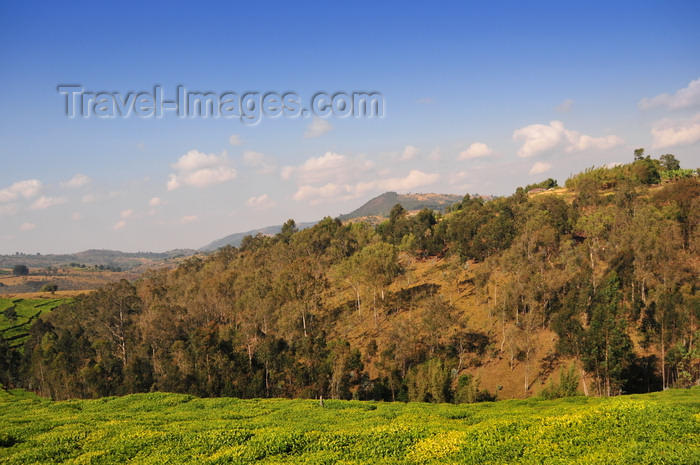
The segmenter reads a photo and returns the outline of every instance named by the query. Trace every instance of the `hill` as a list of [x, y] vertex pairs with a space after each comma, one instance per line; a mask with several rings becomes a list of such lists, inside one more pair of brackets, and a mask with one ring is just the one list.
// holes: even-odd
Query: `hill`
[[628, 166], [585, 171], [567, 181], [568, 187], [529, 194], [521, 187], [512, 195], [488, 201], [467, 195], [444, 215], [426, 209], [412, 215], [400, 208], [378, 226], [327, 218], [307, 229], [286, 228], [279, 235], [250, 237], [240, 248], [225, 247], [212, 254], [184, 259], [177, 268], [151, 271], [133, 283], [123, 280], [81, 297], [47, 314], [32, 328], [21, 361], [0, 373], [0, 382], [10, 386], [26, 386], [55, 399], [101, 396], [158, 390], [205, 396], [324, 398], [392, 401], [469, 402], [541, 395], [555, 397], [581, 393], [605, 396], [691, 386], [700, 383], [697, 340], [700, 303], [700, 229], [697, 225], [700, 181], [693, 175], [660, 183], [656, 165], [645, 158]]
[[[273, 236], [282, 231], [282, 225], [276, 225], [257, 229], [250, 230], [245, 232], [234, 233], [214, 241], [207, 245], [198, 249], [201, 252], [210, 252], [229, 245], [235, 247], [239, 247], [246, 236], [255, 236], [259, 234], [265, 236]], [[316, 224], [316, 222], [297, 223], [297, 229], [305, 229]]]
[[34, 254], [18, 253], [10, 255], [0, 255], [0, 269], [10, 269], [17, 265], [25, 265], [31, 268], [38, 268], [55, 267], [74, 264], [84, 265], [88, 267], [101, 266], [105, 268], [119, 268], [123, 270], [127, 270], [139, 267], [148, 267], [157, 266], [165, 262], [193, 255], [196, 251], [189, 249], [178, 249], [160, 253], [152, 252], [124, 252], [112, 250], [103, 250], [91, 249], [80, 252], [69, 254]]
[[400, 195], [395, 192], [387, 192], [370, 200], [357, 209], [347, 214], [341, 215], [338, 218], [343, 221], [358, 218], [370, 216], [388, 217], [391, 210], [396, 204], [400, 204], [406, 211], [416, 211], [425, 208], [431, 209], [437, 211], [443, 211], [448, 207], [462, 200], [463, 196], [448, 194], [404, 194]]
[[[442, 211], [449, 206], [462, 200], [463, 196], [448, 194], [408, 194], [400, 195], [395, 192], [387, 192], [369, 200], [352, 212], [337, 216], [342, 222], [361, 218], [374, 217], [387, 218], [391, 210], [397, 203], [402, 205], [408, 211], [415, 211], [427, 208], [438, 211]], [[283, 225], [275, 225], [239, 233], [235, 233], [214, 241], [198, 250], [202, 252], [210, 252], [228, 245], [236, 247], [240, 246], [244, 237], [260, 234], [264, 236], [273, 236], [281, 231]], [[319, 222], [297, 223], [297, 229], [305, 229], [314, 225]]]
[[138, 394], [120, 398], [51, 402], [19, 390], [0, 391], [0, 462], [7, 464], [80, 463], [120, 464], [125, 463], [241, 463], [332, 463], [377, 464], [596, 463], [638, 464], [643, 463], [696, 463], [700, 462], [700, 388], [605, 399], [583, 398], [549, 401], [535, 399], [473, 405], [442, 405], [324, 400], [322, 407], [317, 400], [254, 399], [202, 399], [187, 395], [158, 393]]

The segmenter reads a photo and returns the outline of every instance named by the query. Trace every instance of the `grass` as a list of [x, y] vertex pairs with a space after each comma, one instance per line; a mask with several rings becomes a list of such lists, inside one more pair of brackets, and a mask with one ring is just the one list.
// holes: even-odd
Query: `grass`
[[[9, 342], [11, 347], [21, 347], [28, 337], [31, 324], [42, 314], [50, 311], [62, 304], [70, 301], [70, 299], [44, 299], [0, 298], [0, 335]], [[16, 314], [15, 318], [8, 318], [5, 312], [9, 309], [13, 309]]]
[[532, 399], [468, 405], [342, 401], [326, 401], [324, 407], [310, 400], [252, 399], [202, 399], [186, 395], [155, 393], [88, 400], [53, 402], [20, 390], [0, 392], [0, 463], [12, 464], [53, 463], [79, 464], [258, 463], [360, 464], [486, 463], [628, 463], [633, 464], [700, 463], [700, 388], [603, 399], [578, 397], [551, 401]]

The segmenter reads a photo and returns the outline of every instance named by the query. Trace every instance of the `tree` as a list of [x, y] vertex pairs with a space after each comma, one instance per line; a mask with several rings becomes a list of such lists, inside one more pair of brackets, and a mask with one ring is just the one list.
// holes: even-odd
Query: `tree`
[[644, 153], [645, 149], [643, 148], [639, 148], [634, 150], [634, 161], [642, 160], [644, 157]]
[[40, 292], [50, 292], [51, 294], [55, 294], [55, 293], [58, 289], [58, 285], [54, 283], [47, 283], [40, 288]]
[[29, 275], [29, 270], [27, 266], [23, 264], [18, 264], [13, 267], [13, 274], [16, 276], [25, 276]]
[[663, 171], [680, 170], [680, 163], [678, 159], [672, 154], [668, 153], [660, 156], [659, 160], [660, 160]]

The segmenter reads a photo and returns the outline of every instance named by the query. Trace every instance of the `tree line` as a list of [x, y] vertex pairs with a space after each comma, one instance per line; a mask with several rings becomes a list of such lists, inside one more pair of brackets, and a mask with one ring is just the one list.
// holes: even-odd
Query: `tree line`
[[[557, 385], [549, 384], [543, 396], [574, 394], [579, 378], [586, 393], [604, 396], [697, 384], [700, 377], [700, 355], [697, 344], [700, 298], [698, 280], [700, 181], [691, 175], [657, 186], [666, 167], [659, 161], [639, 156], [629, 165], [588, 170], [567, 180], [568, 191], [530, 195], [521, 187], [511, 196], [488, 201], [469, 195], [445, 213], [426, 209], [411, 215], [398, 204], [377, 228], [364, 223], [345, 224], [330, 218], [300, 232], [291, 219], [276, 236], [247, 236], [239, 248], [225, 247], [208, 256], [191, 257], [175, 269], [152, 270], [133, 283], [122, 279], [57, 309], [36, 322], [21, 354], [0, 347], [0, 383], [24, 387], [57, 399], [114, 395], [155, 390], [189, 393], [201, 396], [346, 398], [413, 401], [468, 402], [493, 399], [498, 393], [482, 390], [478, 378], [467, 374], [467, 368], [498, 358], [524, 366], [523, 392], [530, 395], [542, 355], [537, 336], [547, 330], [557, 335], [557, 355], [574, 361]], [[478, 326], [469, 319], [474, 309], [464, 308], [457, 298], [467, 285], [473, 288], [480, 308], [488, 312], [490, 324]], [[431, 262], [438, 277], [429, 282], [413, 280], [411, 261]], [[557, 185], [549, 179], [541, 185]]]

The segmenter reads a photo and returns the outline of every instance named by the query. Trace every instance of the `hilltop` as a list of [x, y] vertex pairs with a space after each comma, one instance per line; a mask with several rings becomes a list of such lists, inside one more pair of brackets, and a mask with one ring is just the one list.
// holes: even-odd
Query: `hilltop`
[[[400, 195], [395, 192], [387, 192], [369, 200], [352, 212], [337, 216], [341, 221], [362, 220], [375, 224], [388, 217], [392, 207], [399, 204], [408, 211], [416, 211], [426, 208], [438, 211], [442, 211], [461, 200], [463, 196], [448, 194], [406, 194]], [[258, 234], [265, 236], [272, 236], [279, 233], [282, 229], [282, 225], [276, 225], [232, 234], [216, 240], [198, 250], [204, 252], [213, 251], [228, 245], [239, 248], [245, 236], [254, 236]], [[300, 223], [296, 225], [298, 229], [305, 229], [319, 223], [316, 221]]]

